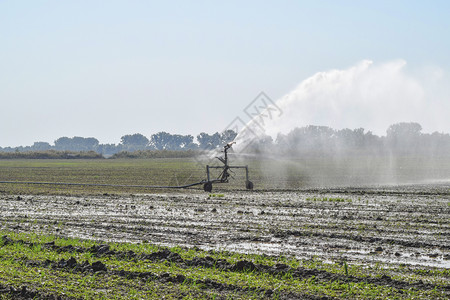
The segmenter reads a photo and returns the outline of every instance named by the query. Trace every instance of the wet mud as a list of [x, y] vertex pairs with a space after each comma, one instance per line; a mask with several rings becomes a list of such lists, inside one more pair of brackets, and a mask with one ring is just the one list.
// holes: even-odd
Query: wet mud
[[241, 252], [291, 256], [301, 259], [318, 259], [328, 262], [338, 262], [343, 261], [370, 264], [382, 263], [420, 267], [450, 268], [450, 185], [433, 185], [367, 188], [349, 188], [285, 191], [240, 191], [221, 194], [210, 194], [194, 190], [163, 194], [115, 195], [86, 196], [81, 197], [38, 195], [0, 195], [0, 217], [2, 229], [7, 230], [53, 234], [65, 237], [73, 237], [120, 242], [147, 242], [168, 246], [197, 247], [206, 250], [224, 250]]

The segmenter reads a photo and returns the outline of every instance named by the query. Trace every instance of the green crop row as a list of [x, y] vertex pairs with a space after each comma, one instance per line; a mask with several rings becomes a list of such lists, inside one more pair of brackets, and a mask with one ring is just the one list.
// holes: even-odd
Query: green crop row
[[[84, 299], [152, 299], [169, 298], [204, 299], [225, 298], [259, 299], [268, 297], [276, 299], [288, 294], [301, 295], [329, 296], [344, 299], [404, 299], [408, 298], [427, 299], [445, 299], [449, 295], [437, 287], [433, 289], [400, 289], [387, 285], [368, 283], [364, 279], [370, 276], [360, 270], [364, 267], [350, 264], [328, 264], [321, 262], [302, 261], [292, 258], [261, 255], [248, 255], [229, 252], [207, 251], [177, 247], [170, 248], [171, 252], [179, 254], [183, 261], [209, 256], [215, 260], [222, 259], [234, 264], [243, 260], [270, 267], [283, 262], [292, 268], [307, 267], [313, 270], [325, 270], [331, 273], [362, 278], [356, 282], [346, 282], [342, 280], [325, 280], [314, 277], [297, 278], [292, 272], [275, 274], [253, 270], [232, 271], [214, 267], [204, 267], [166, 260], [149, 260], [139, 256], [97, 255], [88, 250], [100, 243], [88, 240], [62, 238], [33, 234], [17, 234], [10, 232], [0, 232], [3, 237], [0, 241], [0, 284], [20, 289], [23, 285], [29, 289], [38, 291], [41, 295], [51, 294]], [[54, 268], [58, 261], [74, 258], [78, 263], [85, 262], [92, 264], [98, 261], [105, 265], [108, 271], [80, 273], [70, 269]], [[165, 248], [147, 243], [136, 244], [126, 243], [110, 243], [110, 249], [118, 253], [152, 254]], [[155, 276], [150, 278], [132, 278], [117, 275], [120, 271], [141, 274], [149, 273]], [[59, 251], [45, 245], [52, 242], [58, 247], [72, 246], [80, 251]], [[372, 279], [381, 276], [384, 271], [372, 269]], [[165, 276], [172, 278], [184, 278], [179, 282], [160, 280]]]

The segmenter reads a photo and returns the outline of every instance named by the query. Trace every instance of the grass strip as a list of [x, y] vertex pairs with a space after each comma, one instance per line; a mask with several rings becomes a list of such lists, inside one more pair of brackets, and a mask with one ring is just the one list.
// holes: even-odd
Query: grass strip
[[[372, 278], [380, 277], [386, 281], [386, 285], [372, 283], [366, 278], [354, 280], [355, 276], [330, 276], [328, 272], [320, 272], [312, 268], [314, 275], [305, 278], [296, 276], [295, 272], [261, 272], [252, 261], [236, 261], [236, 257], [229, 253], [216, 254], [236, 269], [229, 269], [199, 264], [189, 265], [188, 261], [214, 261], [213, 257], [201, 260], [201, 255], [206, 255], [202, 250], [175, 248], [170, 251], [165, 248], [147, 244], [111, 244], [105, 254], [114, 250], [114, 255], [97, 255], [102, 244], [90, 241], [65, 239], [47, 236], [20, 234], [10, 234], [3, 239], [0, 255], [2, 262], [0, 283], [15, 287], [28, 286], [43, 293], [54, 293], [70, 297], [95, 299], [121, 297], [132, 299], [143, 297], [155, 297], [152, 293], [155, 289], [164, 292], [158, 295], [200, 298], [213, 296], [228, 297], [232, 295], [236, 298], [244, 297], [249, 298], [286, 297], [290, 294], [304, 297], [369, 298], [376, 299], [389, 297], [401, 299], [411, 297], [436, 299], [448, 297], [448, 291], [439, 287], [422, 289], [403, 283], [404, 289], [394, 285], [392, 280], [377, 273]], [[91, 270], [87, 272], [62, 264], [71, 260], [82, 266], [82, 260], [91, 266], [99, 261], [107, 268], [105, 272]], [[267, 268], [291, 266], [279, 264], [279, 258], [260, 256], [258, 261], [265, 261]], [[168, 259], [156, 260], [148, 259], [152, 254], [169, 251], [174, 261]], [[83, 294], [71, 287], [77, 285], [83, 288]], [[123, 293], [127, 289], [137, 290], [132, 293]], [[187, 261], [184, 257], [194, 257]], [[88, 251], [97, 248], [97, 252]], [[297, 260], [296, 265], [303, 263]], [[351, 274], [352, 268], [347, 271]], [[240, 268], [235, 267], [240, 263]]]

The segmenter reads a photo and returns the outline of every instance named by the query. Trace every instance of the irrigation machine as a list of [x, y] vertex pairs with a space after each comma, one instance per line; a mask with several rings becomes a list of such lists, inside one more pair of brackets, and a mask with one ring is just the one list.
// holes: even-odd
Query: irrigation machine
[[[204, 191], [211, 192], [213, 183], [228, 183], [230, 179], [228, 179], [231, 175], [232, 169], [245, 169], [246, 179], [245, 185], [248, 190], [253, 190], [253, 183], [249, 179], [249, 171], [247, 165], [243, 166], [234, 166], [229, 164], [228, 155], [228, 151], [232, 146], [236, 142], [232, 142], [225, 145], [223, 150], [224, 156], [222, 157], [216, 157], [219, 161], [223, 163], [223, 165], [216, 166], [212, 166], [208, 165], [206, 167], [207, 180], [203, 185]], [[211, 179], [211, 174], [210, 169], [221, 169], [219, 176], [215, 179]]]

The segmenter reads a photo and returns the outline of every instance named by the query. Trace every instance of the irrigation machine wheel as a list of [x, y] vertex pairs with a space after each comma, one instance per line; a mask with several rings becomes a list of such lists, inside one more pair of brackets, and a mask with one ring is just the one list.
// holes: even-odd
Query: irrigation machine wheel
[[246, 189], [251, 190], [253, 190], [253, 183], [251, 181], [247, 181], [246, 184]]
[[203, 187], [205, 192], [211, 192], [212, 190], [212, 183], [210, 182], [206, 182]]

